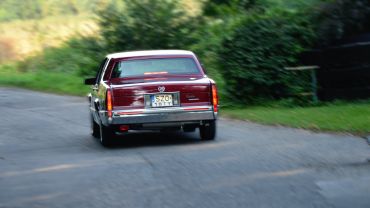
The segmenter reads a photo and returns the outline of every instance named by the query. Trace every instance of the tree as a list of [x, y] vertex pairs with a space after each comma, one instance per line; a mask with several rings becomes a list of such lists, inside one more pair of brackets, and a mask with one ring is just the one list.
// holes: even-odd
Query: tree
[[204, 4], [203, 9], [203, 11], [206, 16], [212, 16], [214, 17], [228, 15], [234, 15], [240, 13], [242, 13], [251, 9], [259, 9], [263, 8], [259, 6], [261, 6], [265, 3], [264, 0], [209, 0]]
[[190, 17], [186, 15], [185, 11], [181, 10], [178, 5], [178, 1], [160, 0], [133, 0], [126, 1], [123, 9], [118, 8], [115, 4], [111, 4], [100, 13], [100, 23], [102, 30], [102, 35], [107, 44], [107, 48], [111, 51], [150, 49], [172, 49], [176, 48], [180, 49], [187, 48], [190, 44], [194, 42], [193, 32], [196, 31], [200, 20], [196, 17]]

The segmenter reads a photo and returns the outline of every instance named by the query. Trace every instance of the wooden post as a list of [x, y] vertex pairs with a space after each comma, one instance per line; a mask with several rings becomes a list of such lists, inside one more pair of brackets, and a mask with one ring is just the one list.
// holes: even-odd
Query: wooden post
[[313, 68], [309, 71], [311, 71], [311, 75], [312, 87], [313, 99], [313, 101], [316, 105], [318, 102], [317, 86], [317, 84], [316, 70], [317, 69]]
[[318, 98], [317, 87], [317, 83], [316, 70], [320, 68], [319, 66], [302, 66], [298, 67], [285, 67], [286, 70], [297, 71], [310, 70], [311, 76], [311, 80], [312, 96], [312, 100], [314, 103], [318, 103], [319, 99]]

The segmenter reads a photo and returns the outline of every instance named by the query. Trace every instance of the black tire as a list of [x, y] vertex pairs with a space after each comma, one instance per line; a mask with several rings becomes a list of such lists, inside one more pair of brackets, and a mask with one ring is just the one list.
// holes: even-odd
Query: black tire
[[113, 142], [114, 133], [113, 132], [111, 128], [107, 127], [102, 124], [98, 127], [100, 127], [100, 142], [104, 147], [108, 147], [112, 146]]
[[92, 136], [96, 138], [99, 138], [100, 136], [100, 129], [99, 125], [95, 122], [92, 116], [91, 117], [91, 124]]
[[200, 132], [200, 136], [201, 140], [214, 140], [216, 136], [216, 120], [211, 120], [213, 121], [208, 121], [206, 122], [199, 128]]

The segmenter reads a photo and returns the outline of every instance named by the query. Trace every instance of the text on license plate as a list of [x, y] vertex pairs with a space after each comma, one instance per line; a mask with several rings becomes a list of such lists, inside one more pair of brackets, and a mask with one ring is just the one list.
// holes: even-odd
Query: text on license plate
[[156, 95], [152, 95], [151, 97], [151, 101], [152, 107], [162, 107], [173, 106], [173, 95], [171, 94], [158, 94]]

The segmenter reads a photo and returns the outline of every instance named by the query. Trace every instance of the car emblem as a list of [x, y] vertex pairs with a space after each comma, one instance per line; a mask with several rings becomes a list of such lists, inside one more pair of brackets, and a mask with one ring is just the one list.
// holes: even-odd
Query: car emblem
[[164, 92], [165, 91], [165, 87], [163, 86], [159, 86], [158, 89], [159, 92]]

